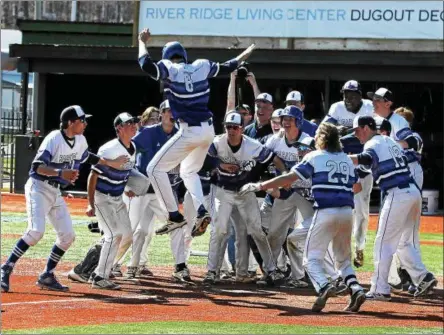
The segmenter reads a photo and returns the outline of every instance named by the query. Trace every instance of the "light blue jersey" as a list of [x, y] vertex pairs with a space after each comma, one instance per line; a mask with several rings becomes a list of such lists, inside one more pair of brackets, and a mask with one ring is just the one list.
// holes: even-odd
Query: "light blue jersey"
[[413, 182], [402, 147], [391, 138], [383, 135], [375, 135], [365, 144], [363, 154], [370, 155], [372, 158], [372, 163], [371, 168], [376, 184], [378, 184], [383, 192], [395, 187], [408, 187], [409, 183]]
[[298, 177], [305, 181], [312, 179], [312, 195], [314, 199], [314, 208], [320, 209], [325, 208], [332, 208], [348, 206], [354, 208], [354, 202], [353, 185], [357, 180], [355, 172], [355, 168], [351, 159], [344, 152], [332, 153], [322, 150], [317, 150], [307, 154], [300, 163], [293, 167], [291, 171], [296, 173]]

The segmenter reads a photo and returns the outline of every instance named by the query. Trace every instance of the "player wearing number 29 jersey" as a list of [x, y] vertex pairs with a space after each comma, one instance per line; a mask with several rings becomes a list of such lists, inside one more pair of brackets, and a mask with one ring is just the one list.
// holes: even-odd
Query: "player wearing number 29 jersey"
[[290, 169], [297, 174], [300, 179], [305, 180], [312, 178], [312, 190], [314, 201], [314, 208], [320, 209], [349, 206], [354, 209], [353, 185], [357, 180], [353, 163], [344, 152], [330, 153], [323, 150], [318, 150], [309, 153], [304, 157], [303, 161]]

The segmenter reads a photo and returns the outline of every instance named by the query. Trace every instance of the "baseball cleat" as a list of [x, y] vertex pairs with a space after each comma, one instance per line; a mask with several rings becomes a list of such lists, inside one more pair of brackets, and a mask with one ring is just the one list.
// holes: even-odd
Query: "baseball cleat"
[[208, 271], [202, 282], [204, 284], [202, 285], [210, 286], [215, 284], [217, 279], [218, 279], [217, 276], [216, 272], [212, 271]]
[[432, 273], [429, 272], [421, 282], [414, 293], [414, 297], [422, 296], [427, 294], [427, 292], [431, 290], [436, 286], [438, 282], [437, 280]]
[[153, 272], [146, 267], [145, 265], [142, 265], [138, 267], [137, 271], [136, 276], [142, 276], [150, 277], [154, 276]]
[[156, 235], [161, 235], [166, 234], [177, 229], [182, 227], [187, 224], [186, 220], [184, 219], [180, 221], [175, 222], [177, 221], [168, 220], [168, 222], [163, 226], [155, 231]]
[[389, 294], [384, 294], [373, 292], [367, 292], [365, 295], [365, 296], [367, 300], [378, 301], [387, 301], [385, 302], [391, 301], [391, 295]]
[[205, 214], [200, 215], [196, 218], [196, 222], [191, 234], [192, 237], [195, 237], [203, 235], [205, 233], [208, 226], [211, 222], [211, 217], [208, 212], [203, 213]]
[[233, 277], [230, 273], [229, 271], [221, 271], [220, 274], [220, 279], [223, 280], [229, 280], [233, 279]]
[[403, 285], [402, 283], [394, 284], [389, 282], [389, 286], [390, 286], [392, 292], [399, 293], [403, 291]]
[[94, 279], [97, 275], [93, 272], [92, 272], [88, 280], [88, 283], [91, 284], [93, 283]]
[[119, 264], [115, 264], [117, 265], [114, 265], [111, 271], [111, 273], [113, 276], [113, 278], [118, 277], [123, 277], [123, 272], [122, 274], [121, 265]]
[[189, 272], [188, 268], [186, 268], [180, 271], [175, 271], [172, 276], [175, 281], [177, 282], [186, 284], [191, 285], [196, 285], [193, 281], [190, 276], [190, 272]]
[[334, 281], [333, 284], [335, 287], [337, 296], [346, 295], [349, 293], [349, 289], [341, 277], [340, 277]]
[[256, 279], [249, 276], [240, 276], [236, 275], [234, 279], [235, 283], [244, 284], [251, 284], [256, 283]]
[[275, 282], [283, 279], [283, 275], [277, 271], [272, 271], [272, 272], [264, 274], [260, 279], [256, 281], [256, 284], [260, 287], [271, 287], [275, 286]]
[[363, 290], [359, 289], [351, 295], [349, 305], [343, 310], [349, 312], [357, 313], [362, 305], [365, 301], [366, 300], [366, 296]]
[[139, 267], [135, 267], [129, 266], [127, 267], [126, 278], [128, 279], [132, 279], [136, 277], [138, 268]]
[[88, 279], [90, 278], [85, 278], [83, 275], [79, 274], [78, 274], [73, 270], [75, 269], [71, 269], [68, 273], [67, 277], [68, 277], [69, 280], [76, 282], [84, 283], [88, 283]]
[[409, 293], [407, 294], [414, 295], [417, 289], [417, 287], [415, 285], [411, 284], [408, 288], [407, 292]]
[[6, 264], [5, 264], [1, 266], [1, 286], [2, 292], [9, 292], [10, 288], [10, 276], [12, 272], [13, 268], [10, 266]]
[[36, 285], [40, 287], [41, 289], [45, 289], [55, 291], [59, 291], [64, 292], [69, 291], [69, 287], [66, 286], [61, 284], [53, 273], [50, 273], [46, 272], [41, 274], [40, 275], [38, 281], [37, 280]]
[[94, 279], [92, 283], [92, 288], [97, 289], [119, 290], [122, 288], [117, 284], [109, 280], [102, 278], [98, 280], [96, 280]]
[[364, 250], [360, 250], [356, 249], [355, 254], [354, 262], [354, 266], [358, 268], [363, 266], [364, 264]]
[[336, 290], [334, 286], [334, 285], [330, 284], [325, 285], [320, 291], [318, 296], [315, 302], [312, 307], [312, 311], [315, 312], [321, 312], [322, 310], [325, 306], [328, 299], [328, 298], [337, 296], [336, 295]]
[[304, 282], [306, 281], [290, 278], [289, 278], [284, 286], [284, 287], [293, 288], [306, 288], [308, 287], [308, 283]]

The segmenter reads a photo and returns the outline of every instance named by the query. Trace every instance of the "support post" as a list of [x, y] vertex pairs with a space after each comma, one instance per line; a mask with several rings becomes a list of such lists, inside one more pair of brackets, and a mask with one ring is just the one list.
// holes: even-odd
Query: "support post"
[[20, 102], [21, 120], [21, 132], [22, 134], [26, 134], [27, 126], [27, 117], [28, 93], [29, 77], [29, 73], [27, 72], [23, 72], [21, 76], [21, 83]]

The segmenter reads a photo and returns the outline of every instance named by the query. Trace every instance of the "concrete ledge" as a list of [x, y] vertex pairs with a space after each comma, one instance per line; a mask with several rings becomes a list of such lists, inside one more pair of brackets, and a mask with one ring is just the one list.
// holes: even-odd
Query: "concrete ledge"
[[187, 47], [225, 48], [232, 49], [240, 49], [248, 47], [251, 43], [256, 43], [257, 47], [261, 49], [279, 49], [302, 50], [339, 50], [348, 51], [353, 50], [376, 51], [418, 52], [441, 52], [444, 48], [444, 41], [440, 40], [426, 40], [362, 39], [327, 39], [323, 38], [315, 39], [285, 38], [249, 37], [244, 37], [196, 36], [174, 35], [154, 35], [150, 42], [150, 46], [162, 46], [166, 43], [172, 40], [179, 40]]

